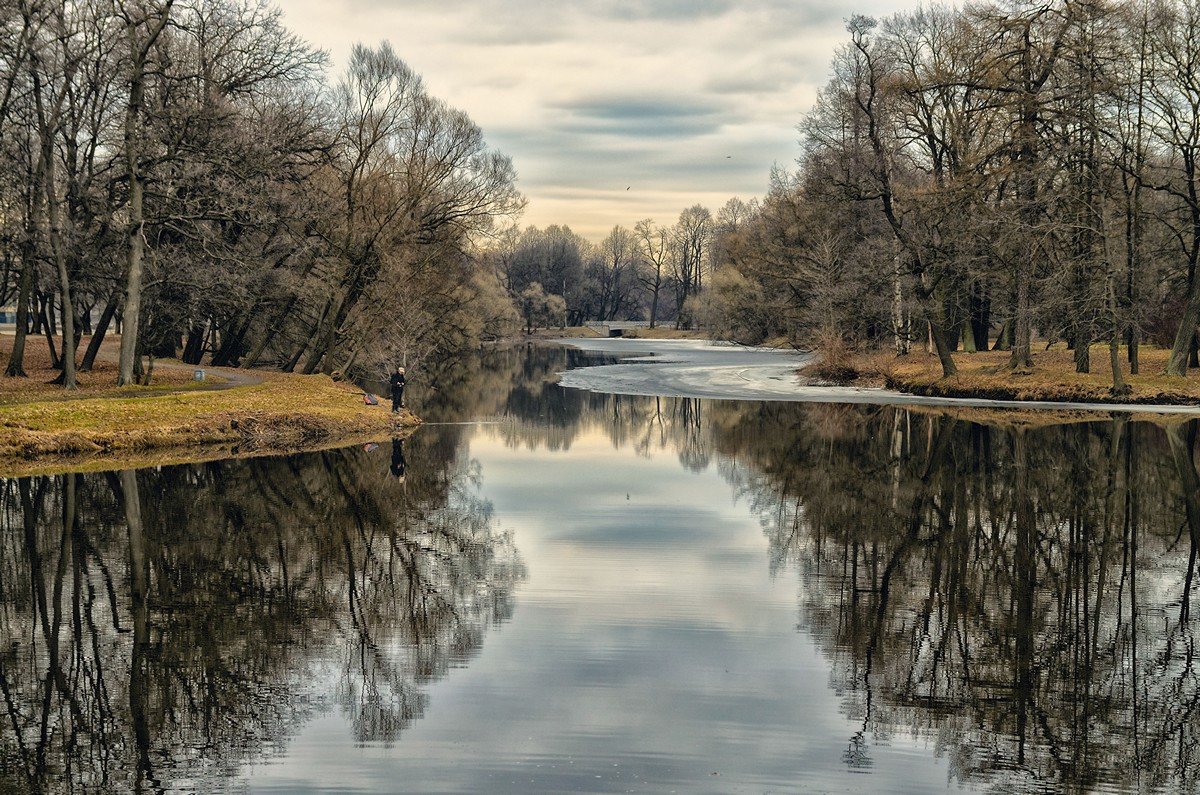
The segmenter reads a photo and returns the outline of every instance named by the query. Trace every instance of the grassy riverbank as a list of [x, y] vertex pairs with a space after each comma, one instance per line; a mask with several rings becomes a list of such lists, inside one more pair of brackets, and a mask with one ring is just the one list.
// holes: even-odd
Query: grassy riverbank
[[[237, 455], [295, 452], [404, 432], [420, 422], [409, 412], [393, 416], [382, 400], [380, 406], [366, 406], [357, 387], [336, 383], [326, 376], [307, 376], [261, 371], [208, 370], [205, 382], [191, 382], [192, 368], [168, 361], [157, 364], [153, 385], [115, 388], [115, 365], [108, 361], [100, 362], [95, 372], [82, 376], [80, 389], [70, 393], [48, 383], [54, 374], [43, 352], [32, 351], [27, 363], [28, 378], [0, 378], [0, 477], [69, 469], [92, 469], [170, 463]], [[8, 338], [0, 340], [0, 351], [7, 359]]]
[[[1131, 391], [1126, 395], [1113, 395], [1108, 347], [1096, 345], [1091, 352], [1091, 373], [1075, 373], [1073, 353], [1061, 345], [1048, 350], [1035, 352], [1031, 371], [1014, 373], [1008, 368], [1009, 352], [997, 351], [953, 354], [959, 373], [945, 379], [937, 356], [920, 352], [901, 357], [885, 352], [863, 353], [841, 352], [801, 369], [801, 376], [827, 383], [890, 388], [905, 393], [924, 396], [1008, 400], [1181, 405], [1200, 404], [1200, 378], [1194, 375], [1184, 378], [1163, 375], [1169, 351], [1145, 346], [1140, 351], [1140, 375], [1129, 375], [1125, 368], [1125, 380]], [[1122, 348], [1122, 367], [1128, 368]]]

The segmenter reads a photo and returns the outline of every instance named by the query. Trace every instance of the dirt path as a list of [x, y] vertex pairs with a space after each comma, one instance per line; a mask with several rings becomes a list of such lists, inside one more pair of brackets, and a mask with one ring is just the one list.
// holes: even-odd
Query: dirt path
[[[174, 359], [156, 359], [154, 363], [155, 372], [162, 370], [192, 374], [197, 370], [202, 370], [207, 374], [219, 376], [223, 381], [188, 386], [186, 391], [205, 390], [214, 391], [263, 383], [263, 378], [250, 371], [227, 367], [216, 367], [200, 365], [189, 365]], [[98, 351], [97, 359], [113, 364], [119, 364], [119, 350], [114, 343], [120, 338], [109, 335]], [[156, 394], [169, 394], [171, 390], [167, 389]]]
[[[66, 391], [56, 383], [62, 372], [54, 367], [45, 338], [39, 335], [28, 338], [23, 363], [26, 376], [13, 378], [0, 376], [0, 406], [61, 401], [75, 402], [84, 399], [106, 397], [162, 396], [187, 391], [203, 391], [225, 387], [225, 378], [229, 376], [231, 384], [249, 383], [243, 375], [220, 373], [221, 380], [203, 384], [192, 380], [192, 368], [177, 362], [164, 362], [157, 371], [152, 386], [123, 388], [116, 385], [118, 352], [116, 342], [107, 340], [90, 371], [77, 373], [77, 390]], [[0, 333], [0, 361], [7, 363], [15, 338], [10, 329]], [[82, 342], [85, 347], [90, 338], [85, 337]], [[54, 346], [59, 349], [57, 337]]]

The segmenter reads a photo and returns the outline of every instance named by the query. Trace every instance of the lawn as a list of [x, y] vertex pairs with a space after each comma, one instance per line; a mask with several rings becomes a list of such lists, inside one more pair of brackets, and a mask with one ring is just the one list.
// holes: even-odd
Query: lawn
[[[55, 376], [47, 360], [33, 355], [27, 361], [28, 378], [0, 377], [0, 475], [24, 474], [88, 463], [88, 468], [131, 465], [129, 461], [183, 461], [195, 456], [297, 451], [365, 438], [379, 438], [414, 427], [419, 421], [407, 412], [393, 416], [385, 405], [365, 406], [361, 390], [320, 375], [307, 376], [265, 371], [211, 370], [205, 383], [191, 381], [191, 368], [172, 361], [158, 365], [153, 385], [115, 388], [115, 366], [108, 361], [81, 380], [81, 389], [70, 392], [48, 383]], [[6, 360], [11, 337], [0, 339], [0, 351]], [[236, 379], [251, 382], [229, 385]]]

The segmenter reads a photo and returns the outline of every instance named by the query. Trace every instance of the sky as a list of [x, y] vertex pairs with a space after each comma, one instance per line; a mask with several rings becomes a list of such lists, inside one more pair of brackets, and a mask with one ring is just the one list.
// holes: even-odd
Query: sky
[[563, 224], [596, 241], [618, 223], [630, 227], [644, 217], [672, 223], [681, 210], [698, 202], [715, 211], [733, 195], [747, 199], [765, 194], [772, 164], [793, 168], [798, 148], [796, 127], [826, 80], [832, 52], [844, 39], [844, 21], [852, 12], [883, 14], [915, 4], [915, 0], [865, 0], [855, 7], [835, 0], [460, 0], [279, 0], [287, 26], [330, 54], [335, 74], [344, 68], [352, 44], [389, 41], [401, 57], [424, 78], [431, 93], [466, 111], [482, 128], [490, 145], [512, 156], [528, 204], [521, 225]]

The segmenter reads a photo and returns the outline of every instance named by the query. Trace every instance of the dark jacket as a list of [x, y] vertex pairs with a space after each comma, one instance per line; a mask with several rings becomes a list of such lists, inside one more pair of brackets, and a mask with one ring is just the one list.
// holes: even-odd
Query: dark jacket
[[390, 382], [391, 388], [394, 393], [403, 391], [406, 382], [405, 375], [398, 373], [394, 373], [391, 375]]

